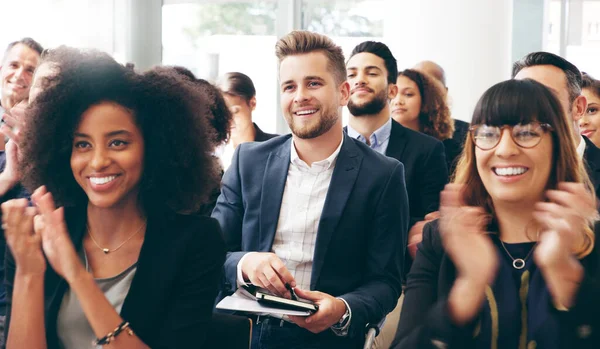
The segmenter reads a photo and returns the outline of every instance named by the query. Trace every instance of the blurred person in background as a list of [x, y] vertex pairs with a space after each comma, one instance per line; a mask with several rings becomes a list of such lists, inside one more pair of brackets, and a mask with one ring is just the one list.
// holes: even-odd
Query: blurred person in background
[[[443, 86], [445, 90], [445, 94], [446, 102], [449, 106], [448, 95], [448, 89], [446, 81], [446, 75], [444, 70], [441, 66], [434, 62], [425, 60], [427, 61], [422, 61], [415, 65], [412, 69], [422, 72], [431, 76], [440, 82]], [[464, 142], [469, 131], [470, 124], [466, 122], [459, 119], [454, 119], [454, 123], [455, 129], [452, 138], [460, 144], [461, 144], [461, 149]]]
[[408, 69], [398, 73], [397, 83], [398, 93], [391, 103], [392, 118], [404, 126], [433, 137], [443, 142], [445, 149], [449, 175], [452, 176], [456, 160], [462, 149], [462, 145], [452, 138], [455, 124], [450, 115], [450, 111], [446, 103], [444, 87], [439, 82], [425, 74], [413, 69]]
[[220, 156], [225, 169], [229, 166], [233, 152], [238, 145], [245, 142], [262, 142], [278, 136], [275, 134], [270, 134], [263, 131], [252, 120], [252, 114], [257, 105], [256, 90], [252, 80], [245, 74], [238, 72], [228, 72], [217, 81], [217, 85], [223, 94], [226, 103], [233, 117], [233, 121], [231, 124], [231, 135], [228, 144], [221, 150], [222, 154]]
[[600, 146], [600, 81], [595, 79], [589, 75], [584, 73], [582, 83], [582, 95], [586, 97], [587, 103], [587, 108], [585, 113], [580, 120], [579, 124], [581, 135], [586, 137], [596, 145], [596, 147]]

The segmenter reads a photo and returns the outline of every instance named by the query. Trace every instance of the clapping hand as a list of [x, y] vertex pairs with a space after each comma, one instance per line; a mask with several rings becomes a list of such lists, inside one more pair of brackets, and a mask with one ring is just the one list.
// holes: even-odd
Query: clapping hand
[[32, 200], [39, 209], [40, 214], [35, 217], [34, 227], [36, 234], [41, 236], [42, 240], [42, 248], [49, 262], [54, 270], [66, 280], [70, 282], [79, 275], [79, 273], [85, 270], [77, 254], [67, 230], [66, 224], [64, 218], [64, 208], [60, 208], [56, 209], [52, 194], [43, 186], [35, 191], [32, 196]]
[[33, 223], [37, 210], [33, 207], [28, 207], [28, 201], [25, 199], [16, 199], [5, 202], [1, 205], [2, 211], [2, 227], [4, 231], [7, 244], [15, 260], [17, 272], [29, 275], [43, 275], [46, 269], [46, 262], [42, 251], [40, 234], [34, 231]]

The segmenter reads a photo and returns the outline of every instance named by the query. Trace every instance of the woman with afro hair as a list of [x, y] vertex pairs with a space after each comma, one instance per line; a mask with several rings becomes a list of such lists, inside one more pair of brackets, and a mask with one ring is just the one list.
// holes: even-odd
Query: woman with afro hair
[[41, 66], [47, 74], [37, 76], [34, 85], [42, 87], [27, 110], [27, 122], [20, 145], [22, 181], [32, 193], [33, 207], [28, 207], [27, 200], [13, 200], [2, 205], [2, 220], [9, 248], [6, 265], [8, 299], [7, 348], [93, 348], [110, 343], [112, 348], [188, 348], [205, 346], [214, 301], [225, 255], [225, 249], [218, 223], [210, 218], [193, 215], [206, 200], [219, 180], [218, 169], [211, 156], [212, 147], [206, 118], [197, 115], [208, 112], [191, 84], [177, 77], [153, 72], [138, 74], [103, 53], [61, 47], [45, 54]]

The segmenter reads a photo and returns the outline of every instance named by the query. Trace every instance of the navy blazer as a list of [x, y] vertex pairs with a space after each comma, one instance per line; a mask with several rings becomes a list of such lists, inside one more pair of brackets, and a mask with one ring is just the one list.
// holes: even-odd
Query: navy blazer
[[406, 185], [408, 193], [411, 220], [410, 225], [423, 220], [425, 215], [438, 210], [440, 193], [448, 181], [448, 171], [444, 146], [442, 142], [428, 135], [409, 129], [392, 119], [392, 128], [388, 145], [385, 155], [394, 158], [404, 164]]
[[[215, 220], [207, 217], [180, 215], [165, 211], [158, 214], [148, 215], [147, 230], [138, 260], [137, 268], [121, 311], [122, 318], [130, 323], [133, 330], [140, 339], [151, 348], [202, 348], [211, 340], [208, 330], [212, 316], [212, 309], [222, 271], [222, 265], [225, 255], [225, 248], [218, 224]], [[46, 332], [48, 349], [59, 348], [57, 329], [57, 317], [63, 297], [69, 285], [48, 265], [45, 275], [44, 291]], [[82, 248], [83, 238], [86, 228], [86, 211], [84, 206], [77, 209], [69, 209], [65, 211], [65, 218], [71, 237], [76, 249]], [[6, 281], [8, 293], [8, 303], [5, 335], [9, 332], [10, 314], [15, 266], [13, 257], [7, 248], [6, 259]]]
[[[453, 348], [468, 349], [474, 347], [475, 322], [463, 327], [453, 325], [447, 306], [447, 300], [457, 277], [456, 267], [445, 251], [439, 229], [439, 222], [436, 220], [424, 226], [423, 240], [419, 245], [415, 261], [408, 277], [402, 314], [394, 341], [391, 348], [396, 349], [418, 349]], [[557, 311], [549, 301], [548, 307], [559, 321], [559, 348], [600, 348], [600, 297], [600, 249], [596, 238], [592, 252], [580, 261], [584, 269], [584, 276], [576, 296], [576, 303], [568, 312]], [[594, 230], [597, 237], [600, 225], [596, 223]], [[542, 331], [548, 327], [540, 326], [538, 330]]]
[[584, 141], [586, 142], [586, 146], [583, 159], [589, 176], [594, 186], [595, 191], [598, 198], [600, 195], [600, 149], [590, 141], [587, 137], [583, 136]]
[[[343, 144], [339, 153], [320, 220], [314, 255], [310, 288], [338, 297], [343, 297], [348, 303], [352, 312], [352, 319], [349, 331], [349, 336], [364, 338], [365, 324], [376, 323], [394, 308], [401, 293], [401, 273], [407, 239], [408, 219], [408, 202], [404, 179], [404, 169], [401, 163], [377, 153], [362, 143], [344, 135]], [[228, 294], [236, 289], [237, 265], [242, 256], [251, 251], [270, 252], [276, 231], [281, 203], [289, 168], [292, 142], [291, 135], [285, 135], [260, 143], [244, 143], [237, 148], [230, 166], [223, 178], [222, 191], [212, 216], [220, 222], [228, 250], [225, 266], [225, 278], [222, 292]]]

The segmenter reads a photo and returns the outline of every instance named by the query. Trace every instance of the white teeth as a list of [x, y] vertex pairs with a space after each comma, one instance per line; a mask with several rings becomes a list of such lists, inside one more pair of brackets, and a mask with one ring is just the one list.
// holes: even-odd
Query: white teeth
[[94, 184], [101, 185], [101, 184], [105, 184], [113, 180], [118, 176], [109, 176], [107, 177], [90, 177], [90, 181]]
[[507, 167], [503, 168], [495, 168], [494, 171], [497, 175], [502, 176], [512, 176], [519, 175], [525, 173], [528, 169], [524, 167]]
[[312, 114], [316, 112], [317, 112], [316, 108], [315, 110], [309, 110], [297, 111], [296, 114], [299, 115], [305, 115]]

